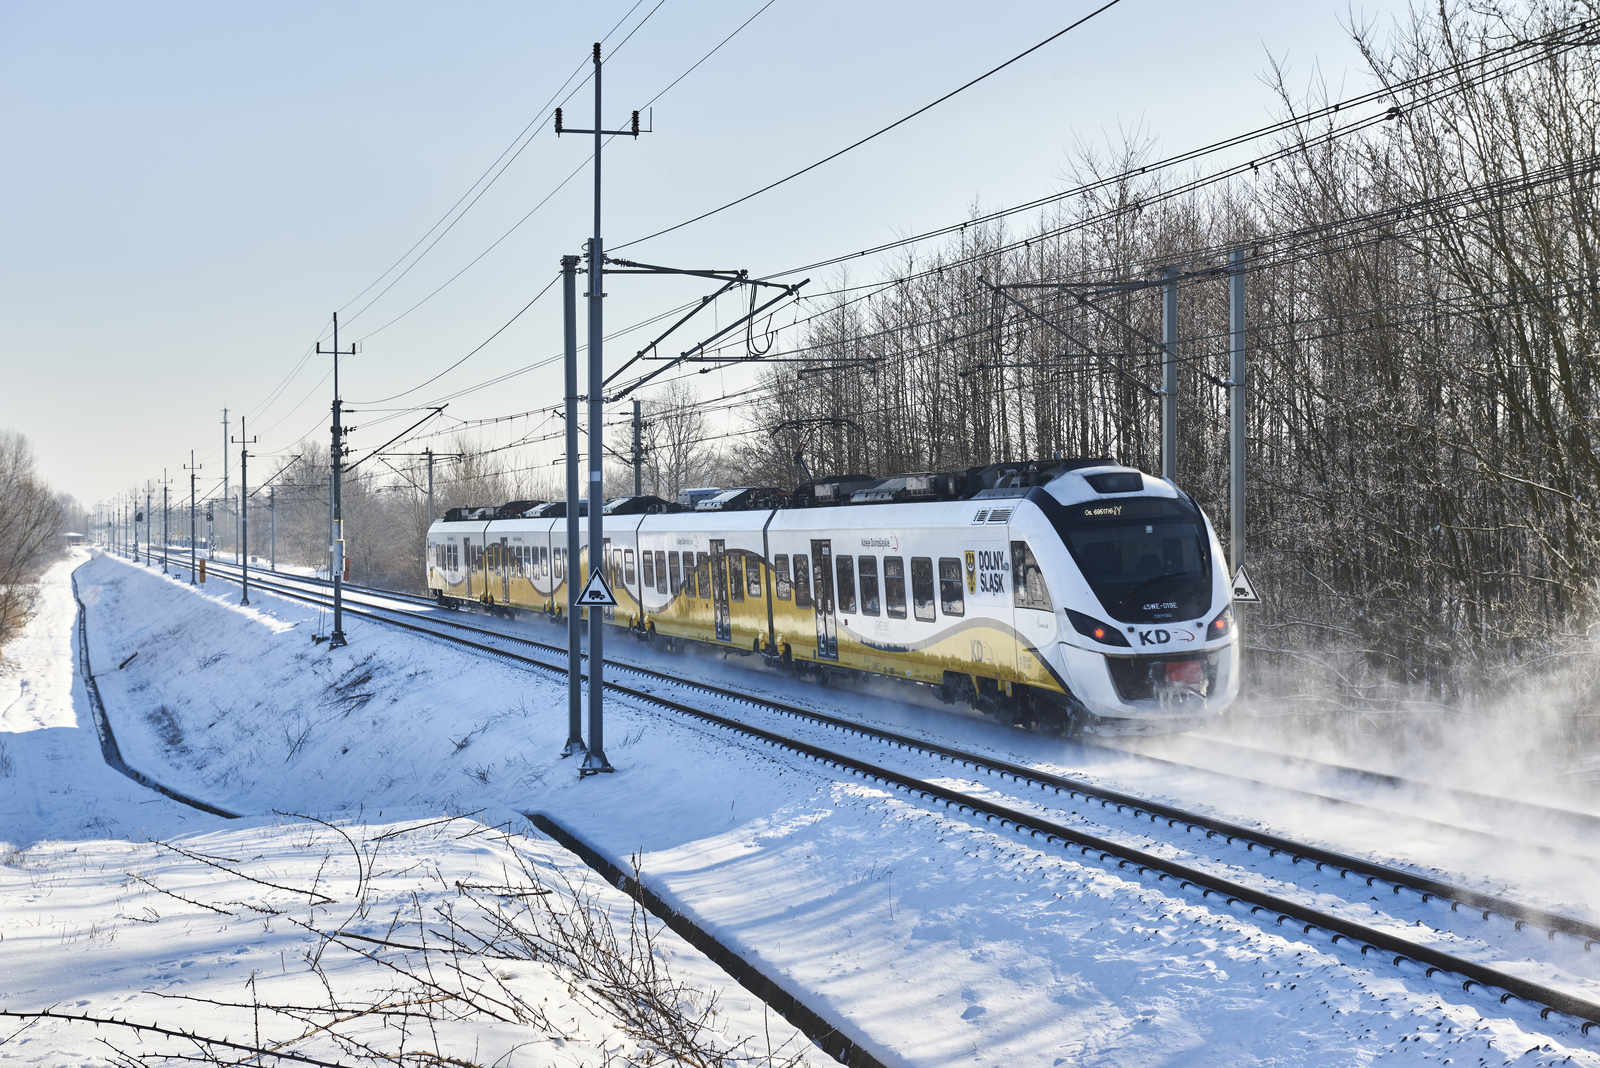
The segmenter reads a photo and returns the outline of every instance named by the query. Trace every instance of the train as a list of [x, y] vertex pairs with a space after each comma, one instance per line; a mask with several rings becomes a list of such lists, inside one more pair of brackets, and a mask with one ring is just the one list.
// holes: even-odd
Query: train
[[[605, 500], [601, 567], [618, 604], [601, 610], [607, 624], [671, 648], [692, 645], [755, 656], [820, 683], [848, 675], [889, 677], [934, 688], [947, 703], [963, 702], [1005, 723], [1063, 734], [1183, 731], [1217, 718], [1237, 697], [1239, 659], [1228, 575], [1217, 535], [1203, 510], [1177, 485], [1106, 458], [1036, 461], [883, 477], [843, 476], [809, 482], [790, 492], [763, 486], [703, 493], [691, 509], [648, 495]], [[442, 604], [562, 617], [591, 572], [587, 547], [568, 560], [566, 502], [513, 501], [499, 506], [452, 509], [428, 529], [426, 587]]]

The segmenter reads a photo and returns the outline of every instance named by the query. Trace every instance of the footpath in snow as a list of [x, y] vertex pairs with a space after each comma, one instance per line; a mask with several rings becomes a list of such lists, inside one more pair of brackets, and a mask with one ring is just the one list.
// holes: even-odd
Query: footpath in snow
[[[581, 880], [581, 864], [520, 820], [523, 813], [547, 812], [625, 868], [635, 856], [647, 884], [889, 1064], [1380, 1063], [1600, 1063], [1600, 1052], [1572, 1031], [1540, 1032], [1536, 1013], [1480, 1013], [1451, 994], [1449, 980], [1424, 983], [1204, 903], [1197, 895], [1068, 856], [1061, 850], [619, 697], [608, 703], [608, 753], [619, 774], [581, 781], [559, 751], [565, 736], [565, 682], [360, 619], [345, 620], [351, 646], [334, 652], [310, 640], [325, 624], [317, 609], [257, 591], [244, 609], [232, 584], [190, 585], [100, 556], [79, 572], [100, 685], [127, 762], [172, 787], [249, 815], [237, 823], [185, 813], [85, 830], [43, 820], [0, 868], [0, 970], [25, 977], [0, 993], [0, 1010], [56, 1004], [193, 1022], [211, 1018], [170, 1002], [164, 1017], [145, 989], [243, 1004], [249, 977], [286, 983], [281, 999], [319, 995], [312, 927], [414, 946], [459, 929], [494, 930], [493, 917], [454, 884], [500, 888]], [[748, 1051], [827, 1060], [691, 949], [664, 937], [671, 971], [695, 1007], [716, 994], [715, 1040]], [[591, 1011], [568, 1048], [542, 1041], [525, 1063], [598, 1063], [606, 1036], [630, 1041], [627, 1026]], [[530, 1027], [479, 1015], [447, 1036], [458, 1055], [489, 1063]], [[352, 1005], [380, 1004], [392, 977], [335, 938]], [[587, 1003], [520, 963], [503, 983], [526, 983], [548, 1012], [578, 1013]], [[592, 885], [605, 902], [625, 943], [633, 919], [629, 899]], [[313, 901], [307, 891], [370, 905], [351, 919]], [[215, 858], [241, 858], [233, 867], [294, 891], [240, 883]], [[59, 1027], [38, 1045], [2, 1047], [44, 1064]], [[85, 765], [99, 756], [91, 735], [73, 718]], [[212, 1007], [238, 1036], [242, 1010]], [[70, 613], [38, 626], [70, 632]], [[119, 812], [149, 799], [125, 790]]]

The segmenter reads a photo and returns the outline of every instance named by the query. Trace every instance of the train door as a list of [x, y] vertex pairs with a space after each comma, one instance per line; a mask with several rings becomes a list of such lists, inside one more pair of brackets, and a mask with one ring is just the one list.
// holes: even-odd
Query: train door
[[508, 537], [502, 537], [499, 542], [498, 557], [498, 563], [501, 580], [502, 603], [510, 604], [511, 598], [510, 589], [512, 568]]
[[[609, 572], [609, 583], [613, 591], [614, 597], [618, 587], [620, 576], [620, 568], [613, 556], [611, 539], [607, 538], [604, 542], [600, 565], [602, 570]], [[608, 622], [614, 621], [615, 615], [615, 609], [609, 606], [603, 609], [603, 618]], [[620, 558], [620, 549], [615, 555]]]
[[710, 543], [711, 553], [710, 565], [716, 641], [732, 641], [728, 581], [726, 565], [725, 539], [712, 539]]
[[831, 554], [831, 540], [811, 540], [812, 591], [816, 615], [817, 655], [821, 659], [837, 660], [838, 655], [833, 572], [834, 566]]

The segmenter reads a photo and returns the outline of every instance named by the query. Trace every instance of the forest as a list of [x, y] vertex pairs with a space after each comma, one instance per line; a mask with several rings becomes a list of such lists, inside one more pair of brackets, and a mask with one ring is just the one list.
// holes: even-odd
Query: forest
[[[643, 489], [669, 498], [692, 484], [793, 486], [807, 474], [937, 471], [1025, 458], [1103, 456], [1158, 472], [1163, 282], [1176, 279], [1178, 314], [1178, 481], [1210, 513], [1226, 543], [1228, 495], [1229, 254], [1241, 252], [1246, 299], [1248, 563], [1266, 602], [1243, 617], [1251, 663], [1279, 696], [1456, 701], [1530, 665], [1593, 659], [1584, 629], [1594, 614], [1600, 356], [1600, 212], [1596, 204], [1600, 15], [1590, 2], [1455, 4], [1416, 13], [1403, 28], [1349, 27], [1370, 66], [1371, 85], [1352, 99], [1294, 91], [1279, 68], [1268, 67], [1282, 107], [1255, 158], [1222, 166], [1201, 153], [1169, 157], [1134, 135], [1109, 152], [1075, 147], [1060, 191], [1022, 212], [982, 208], [938, 239], [895, 251], [888, 273], [864, 280], [839, 272], [809, 290], [792, 322], [730, 343], [719, 355], [764, 360], [758, 385], [721, 396], [695, 390], [693, 367], [645, 397]], [[344, 491], [355, 577], [414, 587], [427, 503], [419, 464], [356, 476]], [[435, 470], [434, 509], [560, 494], [560, 468], [460, 438]], [[326, 553], [327, 447], [309, 443], [277, 484], [279, 557], [317, 563]], [[606, 473], [608, 492], [631, 492], [631, 429], [621, 420]]]

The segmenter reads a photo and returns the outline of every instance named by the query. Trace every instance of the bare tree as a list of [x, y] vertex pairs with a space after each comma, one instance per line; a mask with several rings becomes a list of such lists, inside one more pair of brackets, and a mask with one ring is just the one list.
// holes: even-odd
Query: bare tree
[[32, 449], [23, 434], [0, 430], [0, 510], [0, 647], [11, 638], [26, 620], [35, 603], [39, 575], [45, 563], [59, 552], [66, 510], [62, 500], [50, 492], [35, 471]]

